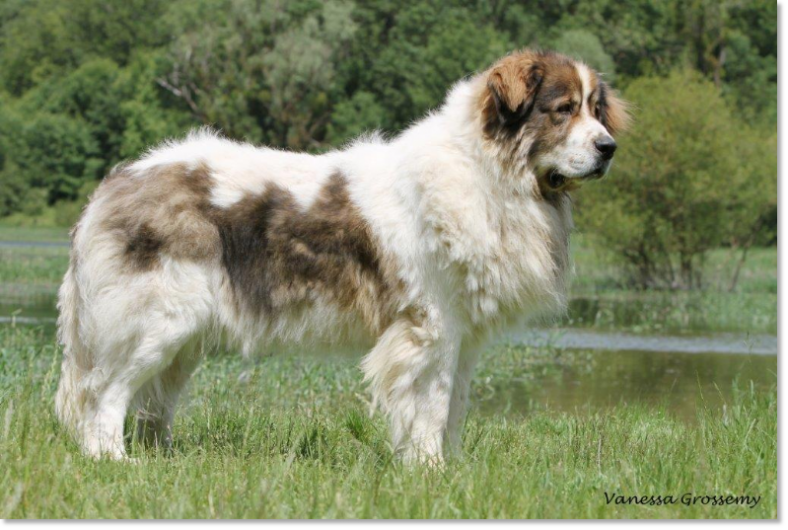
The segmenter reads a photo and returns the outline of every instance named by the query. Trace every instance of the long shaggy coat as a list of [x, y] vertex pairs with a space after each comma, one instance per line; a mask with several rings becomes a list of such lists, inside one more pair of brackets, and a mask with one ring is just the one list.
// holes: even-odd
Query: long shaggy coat
[[393, 444], [406, 460], [440, 461], [445, 447], [458, 445], [477, 353], [493, 330], [522, 317], [562, 311], [566, 301], [571, 221], [569, 190], [606, 172], [616, 146], [612, 137], [626, 122], [626, 109], [606, 84], [587, 66], [557, 54], [527, 51], [510, 54], [485, 71], [454, 85], [443, 106], [390, 141], [371, 134], [343, 149], [316, 156], [236, 143], [204, 129], [157, 147], [138, 160], [115, 168], [100, 185], [74, 229], [70, 265], [59, 293], [59, 334], [65, 350], [56, 402], [58, 415], [88, 455], [125, 458], [123, 421], [130, 408], [137, 416], [140, 435], [155, 443], [169, 443], [177, 398], [208, 346], [229, 342], [244, 351], [362, 347], [369, 349], [361, 364], [375, 401], [389, 417]]

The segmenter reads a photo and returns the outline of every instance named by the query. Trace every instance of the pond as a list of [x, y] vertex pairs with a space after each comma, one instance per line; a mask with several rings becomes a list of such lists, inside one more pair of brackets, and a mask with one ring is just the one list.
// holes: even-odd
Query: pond
[[777, 356], [752, 354], [697, 353], [632, 350], [568, 350], [575, 358], [570, 362], [553, 364], [549, 369], [538, 371], [531, 377], [497, 388], [493, 380], [487, 393], [483, 387], [475, 398], [484, 413], [504, 413], [524, 415], [535, 409], [563, 412], [591, 412], [623, 404], [634, 404], [648, 407], [663, 406], [671, 414], [692, 424], [702, 409], [720, 410], [731, 401], [735, 381], [740, 389], [747, 389], [751, 384], [759, 390], [768, 390], [777, 382]]

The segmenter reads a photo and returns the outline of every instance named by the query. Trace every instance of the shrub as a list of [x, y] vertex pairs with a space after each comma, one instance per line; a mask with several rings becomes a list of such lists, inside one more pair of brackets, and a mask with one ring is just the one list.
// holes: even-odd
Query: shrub
[[82, 121], [59, 114], [48, 114], [42, 113], [35, 116], [22, 127], [20, 132], [21, 144], [25, 147], [13, 154], [21, 176], [34, 188], [45, 188], [48, 192], [49, 205], [61, 199], [71, 200], [77, 197], [79, 188], [86, 182], [95, 180], [100, 176], [104, 165], [96, 142]]
[[620, 140], [620, 149], [610, 177], [599, 185], [588, 186], [580, 195], [578, 226], [612, 250], [627, 264], [633, 280], [641, 287], [696, 288], [702, 286], [701, 265], [707, 250], [725, 245], [746, 249], [755, 241], [776, 201], [776, 135], [767, 137], [751, 128], [732, 111], [713, 84], [688, 71], [677, 71], [665, 78], [643, 78], [631, 83], [624, 95], [635, 107], [635, 120], [632, 132]]

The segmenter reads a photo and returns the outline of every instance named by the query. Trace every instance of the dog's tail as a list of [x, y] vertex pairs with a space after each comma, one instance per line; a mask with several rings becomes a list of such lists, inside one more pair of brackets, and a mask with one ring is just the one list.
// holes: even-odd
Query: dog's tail
[[72, 246], [69, 266], [58, 294], [58, 340], [63, 346], [63, 359], [61, 367], [61, 376], [55, 402], [57, 416], [62, 425], [73, 435], [78, 436], [85, 413], [88, 399], [88, 391], [86, 379], [91, 369], [93, 362], [89, 349], [82, 339], [80, 331], [80, 310], [82, 305], [77, 277], [78, 271], [78, 259], [76, 245], [78, 226], [72, 233]]

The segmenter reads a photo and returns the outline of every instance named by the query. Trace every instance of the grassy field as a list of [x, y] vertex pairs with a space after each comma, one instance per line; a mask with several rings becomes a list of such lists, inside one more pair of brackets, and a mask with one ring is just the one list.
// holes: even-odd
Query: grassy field
[[0, 248], [0, 305], [10, 306], [23, 312], [26, 308], [48, 306], [54, 309], [54, 297], [68, 265], [68, 247], [23, 247], [9, 246]]
[[[576, 276], [572, 284], [574, 292], [586, 294], [604, 291], [615, 291], [626, 290], [626, 277], [614, 255], [605, 249], [593, 246], [584, 234], [573, 234], [572, 239], [572, 249], [576, 270]], [[755, 247], [750, 249], [741, 270], [739, 280], [732, 294], [749, 293], [777, 293], [777, 253], [775, 247], [759, 248]], [[704, 284], [708, 290], [728, 292], [735, 267], [741, 255], [741, 251], [732, 251], [728, 249], [718, 249], [708, 253], [703, 269]]]
[[[693, 425], [678, 420], [662, 409], [625, 405], [604, 411], [582, 410], [568, 415], [545, 409], [523, 417], [504, 414], [486, 417], [474, 411], [467, 422], [463, 455], [449, 460], [443, 469], [404, 468], [392, 459], [383, 419], [370, 413], [355, 359], [308, 357], [272, 357], [253, 362], [234, 356], [210, 358], [199, 370], [175, 426], [176, 445], [172, 455], [133, 446], [138, 465], [86, 460], [59, 429], [51, 409], [59, 358], [52, 336], [37, 329], [6, 327], [0, 328], [0, 516], [7, 518], [705, 518], [775, 518], [777, 513], [776, 388], [762, 392], [741, 383], [724, 409], [702, 410]], [[475, 399], [489, 392], [484, 383], [492, 378], [499, 382], [554, 365], [554, 351], [510, 347], [506, 355], [488, 351], [475, 387]], [[681, 495], [725, 495], [761, 497], [754, 508], [736, 505], [681, 504]], [[605, 495], [673, 495], [677, 504], [654, 506], [608, 504]]]
[[[303, 356], [245, 360], [234, 354], [210, 357], [198, 371], [175, 425], [175, 445], [172, 455], [140, 448], [128, 440], [138, 465], [87, 461], [59, 428], [53, 414], [53, 397], [59, 370], [59, 354], [51, 326], [16, 326], [0, 324], [0, 516], [7, 518], [355, 518], [775, 518], [777, 513], [776, 386], [753, 386], [743, 379], [721, 393], [700, 409], [694, 422], [678, 417], [670, 407], [624, 401], [612, 408], [587, 407], [567, 413], [543, 404], [519, 413], [499, 401], [509, 399], [513, 387], [528, 395], [528, 381], [563, 370], [602, 372], [585, 352], [562, 352], [549, 348], [498, 346], [487, 351], [474, 382], [474, 402], [465, 433], [463, 454], [449, 460], [443, 469], [404, 468], [393, 459], [383, 418], [371, 412], [356, 359]], [[776, 249], [756, 249], [746, 265], [736, 292], [713, 289], [696, 293], [634, 292], [620, 285], [620, 272], [608, 257], [591, 249], [579, 238], [574, 248], [578, 274], [570, 314], [562, 325], [658, 334], [729, 331], [776, 333]], [[67, 264], [67, 247], [0, 247], [0, 308], [27, 315], [51, 316], [53, 297]], [[683, 494], [691, 495], [748, 495], [761, 497], [755, 508], [681, 502]], [[59, 241], [58, 230], [0, 228], [0, 241]], [[607, 503], [606, 495], [673, 495], [676, 504], [642, 505]], [[710, 272], [724, 278], [732, 262], [722, 250], [709, 258]]]
[[0, 224], [0, 241], [23, 241], [46, 242], [64, 242], [69, 240], [69, 229], [60, 227], [31, 227], [6, 225]]
[[592, 247], [581, 234], [573, 238], [572, 247], [576, 270], [571, 289], [574, 300], [565, 324], [576, 327], [586, 327], [643, 333], [693, 334], [710, 332], [777, 333], [777, 252], [775, 247], [751, 249], [743, 266], [735, 290], [729, 291], [730, 283], [740, 253], [721, 248], [708, 254], [703, 273], [707, 288], [701, 291], [636, 291], [626, 287], [626, 276], [613, 256], [604, 250]]

